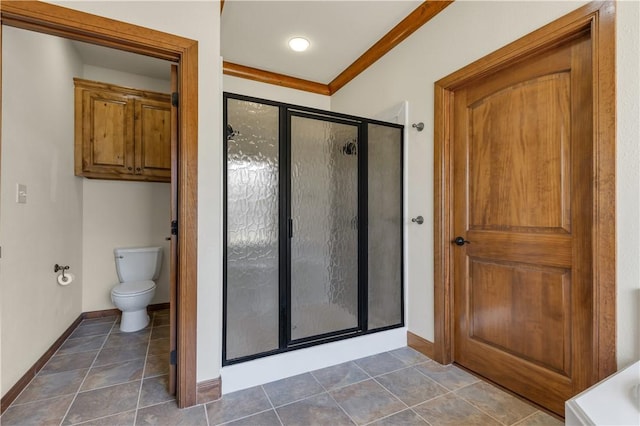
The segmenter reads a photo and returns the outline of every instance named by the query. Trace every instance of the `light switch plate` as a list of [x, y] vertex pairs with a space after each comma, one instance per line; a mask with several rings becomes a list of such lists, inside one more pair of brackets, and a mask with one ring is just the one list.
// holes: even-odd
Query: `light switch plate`
[[24, 184], [17, 184], [16, 189], [16, 201], [17, 203], [26, 204], [27, 202], [27, 186]]

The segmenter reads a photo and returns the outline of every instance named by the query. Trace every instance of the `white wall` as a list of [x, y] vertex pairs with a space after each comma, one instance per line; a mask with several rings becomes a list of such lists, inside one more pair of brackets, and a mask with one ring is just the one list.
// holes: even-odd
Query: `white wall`
[[[83, 277], [81, 256], [82, 196], [82, 179], [74, 176], [73, 150], [74, 130], [74, 102], [73, 77], [82, 73], [81, 63], [70, 43], [64, 40], [3, 26], [2, 48], [2, 160], [1, 169], [0, 234], [2, 245], [2, 262], [0, 272], [2, 316], [2, 381], [1, 388], [3, 396], [71, 324], [81, 314]], [[70, 266], [77, 279], [66, 287], [58, 286], [53, 268], [56, 263]], [[27, 204], [16, 204], [16, 183], [27, 184]]]
[[[405, 99], [409, 101], [410, 123], [424, 121], [426, 129], [420, 133], [410, 129], [406, 148], [408, 152], [408, 218], [422, 214], [426, 223], [409, 233], [408, 250], [409, 330], [432, 341], [434, 333], [433, 306], [433, 126], [434, 109], [433, 84], [439, 79], [581, 6], [580, 2], [508, 2], [456, 1], [437, 16], [333, 96], [331, 100], [331, 110], [365, 116], [373, 116]], [[640, 357], [640, 232], [639, 227], [640, 207], [640, 169], [638, 111], [639, 87], [638, 2], [618, 2], [617, 27], [617, 96], [618, 146], [617, 171], [617, 286], [618, 365], [623, 366]]]
[[197, 380], [201, 381], [218, 377], [221, 363], [222, 294], [222, 250], [221, 241], [222, 219], [222, 196], [221, 83], [221, 69], [219, 43], [220, 22], [219, 1], [90, 1], [74, 2], [52, 1], [63, 6], [198, 40], [199, 83], [198, 134], [198, 289], [198, 315]]
[[223, 75], [223, 91], [231, 93], [254, 97], [291, 104], [326, 110], [330, 110], [330, 103], [331, 99], [329, 96], [312, 93], [259, 82], [226, 75]]
[[[169, 264], [168, 260], [170, 245], [164, 238], [169, 236], [170, 222], [170, 183], [162, 183], [118, 181], [110, 181], [91, 179], [83, 179], [83, 231], [82, 235], [84, 280], [82, 309], [84, 312], [114, 308], [110, 296], [111, 289], [118, 281], [114, 262], [113, 249], [119, 247], [160, 246], [164, 248], [162, 269], [152, 304], [169, 302]], [[170, 93], [170, 68], [167, 64], [167, 79], [163, 80], [84, 64], [81, 78], [135, 88]]]
[[151, 304], [169, 302], [169, 242], [164, 239], [169, 236], [170, 222], [170, 184], [153, 182], [133, 182], [84, 179], [83, 186], [83, 226], [82, 239], [84, 272], [82, 306], [83, 312], [115, 308], [111, 301], [110, 294], [112, 288], [118, 281], [114, 260], [113, 249], [117, 247], [132, 247], [159, 246], [164, 248], [162, 267], [155, 294]]
[[84, 64], [82, 78], [95, 81], [112, 83], [113, 84], [143, 90], [154, 91], [164, 93], [170, 93], [171, 89], [170, 78], [171, 69], [169, 63], [167, 63], [166, 74], [166, 79], [159, 79], [146, 76], [92, 65]]

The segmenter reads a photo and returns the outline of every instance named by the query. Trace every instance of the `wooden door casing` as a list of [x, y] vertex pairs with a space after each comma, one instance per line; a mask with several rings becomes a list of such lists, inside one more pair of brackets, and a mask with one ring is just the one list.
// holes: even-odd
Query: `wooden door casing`
[[180, 172], [177, 176], [179, 234], [177, 238], [179, 244], [176, 298], [179, 302], [176, 314], [179, 318], [177, 322], [177, 344], [180, 354], [177, 367], [176, 402], [181, 409], [197, 403], [196, 365], [197, 319], [197, 225], [198, 163], [198, 42], [190, 39], [38, 1], [18, 1], [4, 0], [0, 9], [2, 24], [83, 41], [176, 62], [181, 67], [178, 82], [181, 98], [178, 128], [179, 142], [177, 149], [179, 157]]
[[[615, 95], [614, 78], [615, 6], [614, 2], [594, 2], [487, 56], [436, 83], [435, 114], [435, 359], [442, 363], [458, 362], [562, 415], [564, 399], [616, 371], [615, 352]], [[515, 148], [497, 155], [501, 142], [492, 141], [486, 152], [476, 146], [471, 158], [457, 152], [461, 123], [477, 123], [468, 133], [476, 140], [486, 138], [478, 120], [499, 116], [525, 102], [528, 107], [538, 102], [524, 93], [533, 88], [546, 94], [549, 109], [536, 116], [540, 128], [565, 128], [550, 144], [534, 147], [514, 141]], [[517, 177], [530, 173], [555, 176], [551, 183], [546, 178], [535, 183], [536, 190], [526, 191]], [[554, 154], [541, 170], [527, 168], [552, 150]], [[568, 63], [563, 64], [559, 46], [572, 45]], [[522, 129], [523, 123], [492, 123], [492, 131], [504, 126]], [[451, 243], [458, 234], [472, 242], [461, 248]], [[518, 87], [519, 72], [531, 75], [528, 83]], [[454, 189], [468, 182], [471, 189], [462, 195]], [[514, 93], [500, 92], [510, 86], [521, 94], [508, 99]], [[454, 170], [468, 167], [476, 170], [467, 175]], [[491, 105], [484, 105], [482, 99], [494, 95]], [[586, 78], [571, 81], [573, 71]], [[471, 284], [463, 278], [468, 271], [474, 278]], [[455, 297], [470, 289], [471, 297]], [[581, 149], [576, 152], [574, 141], [582, 141]], [[497, 202], [487, 202], [488, 194], [497, 197]], [[582, 113], [582, 125], [572, 122]], [[460, 118], [463, 114], [477, 115], [468, 120]], [[491, 78], [508, 68], [499, 79]], [[546, 57], [536, 65], [534, 58]], [[530, 207], [515, 209], [511, 204]], [[494, 355], [501, 352], [498, 365]], [[468, 356], [469, 340], [473, 349]], [[466, 212], [467, 195], [470, 209]], [[477, 167], [489, 163], [490, 167]]]

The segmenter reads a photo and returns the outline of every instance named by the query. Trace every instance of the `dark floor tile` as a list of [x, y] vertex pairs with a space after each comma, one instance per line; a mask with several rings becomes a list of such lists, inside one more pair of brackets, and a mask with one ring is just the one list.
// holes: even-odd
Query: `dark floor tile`
[[372, 379], [358, 383], [329, 392], [336, 401], [357, 424], [363, 424], [368, 423], [407, 408], [405, 405]]
[[91, 336], [83, 337], [72, 339], [67, 339], [60, 348], [56, 354], [61, 355], [73, 353], [85, 352], [97, 350], [101, 348], [107, 336], [105, 335], [100, 335], [96, 336]]
[[20, 425], [59, 425], [74, 397], [74, 394], [20, 405], [11, 405], [0, 418], [0, 424], [5, 426]]
[[540, 411], [537, 412], [517, 423], [515, 426], [561, 426], [565, 424], [563, 422], [547, 414]]
[[415, 405], [449, 392], [448, 390], [427, 377], [421, 374], [414, 368], [410, 367], [377, 377], [376, 380], [383, 386], [402, 401], [409, 406]]
[[169, 338], [163, 338], [161, 339], [151, 340], [149, 344], [149, 355], [160, 355], [164, 354], [169, 353]]
[[494, 418], [505, 424], [512, 424], [525, 418], [534, 413], [536, 409], [530, 405], [507, 393], [485, 382], [479, 382], [460, 389], [455, 393]]
[[308, 372], [303, 374], [294, 376], [262, 385], [265, 391], [275, 407], [299, 400], [325, 391], [315, 378]]
[[145, 366], [144, 375], [145, 378], [169, 374], [169, 366], [170, 360], [168, 354], [163, 354], [165, 355], [149, 356], [147, 357]]
[[353, 362], [345, 363], [313, 371], [312, 374], [325, 389], [331, 390], [368, 379], [370, 376], [367, 374]]
[[462, 387], [478, 382], [478, 378], [453, 365], [442, 365], [435, 362], [430, 362], [414, 366], [418, 371], [434, 380], [449, 390], [455, 390]]
[[109, 316], [105, 317], [101, 317], [97, 318], [86, 319], [81, 322], [80, 326], [91, 325], [97, 324], [100, 323], [109, 323], [113, 324], [118, 318], [119, 320], [119, 316]]
[[132, 410], [127, 412], [117, 414], [93, 420], [78, 424], [84, 426], [133, 426], [135, 421], [136, 411]]
[[94, 364], [96, 366], [104, 365], [126, 361], [141, 358], [145, 358], [147, 351], [147, 343], [141, 343], [128, 347], [124, 347], [104, 349], [101, 350]]
[[109, 334], [113, 326], [113, 322], [102, 322], [96, 323], [81, 324], [68, 338], [75, 338], [91, 336], [98, 335], [102, 335]]
[[428, 357], [410, 347], [404, 347], [388, 352], [393, 356], [401, 360], [407, 365], [413, 365], [431, 361]]
[[271, 404], [261, 386], [257, 386], [249, 389], [239, 391], [224, 395], [219, 400], [206, 404], [207, 413], [210, 425], [216, 425], [251, 415], [271, 408]]
[[283, 425], [288, 426], [327, 425], [327, 426], [350, 425], [354, 424], [344, 412], [336, 403], [329, 394], [324, 393], [288, 405], [282, 406], [276, 409], [278, 415]]
[[64, 355], [56, 355], [52, 357], [38, 374], [40, 376], [79, 369], [86, 369], [90, 367], [99, 351], [95, 350], [88, 352], [83, 352]]
[[499, 426], [500, 423], [479, 410], [461, 398], [450, 393], [414, 407], [413, 410], [428, 422], [433, 425], [448, 425], [455, 426], [466, 425], [471, 426], [475, 425], [482, 426]]
[[379, 354], [360, 359], [355, 361], [356, 364], [371, 376], [376, 376], [406, 367], [406, 363], [388, 353]]
[[106, 349], [112, 348], [127, 347], [139, 344], [148, 344], [149, 340], [150, 331], [149, 329], [145, 329], [136, 332], [118, 333], [112, 333], [105, 342], [104, 347]]
[[170, 336], [170, 327], [168, 326], [160, 326], [158, 327], [154, 327], [152, 330], [151, 335], [151, 339], [169, 338]]
[[168, 375], [161, 376], [145, 379], [143, 381], [140, 398], [139, 407], [144, 407], [174, 400], [174, 396], [168, 393]]
[[75, 393], [80, 386], [88, 370], [87, 368], [40, 376], [36, 376], [14, 402], [16, 404], [21, 404]]
[[423, 419], [410, 409], [408, 409], [403, 411], [382, 419], [370, 424], [370, 426], [423, 426], [428, 425]]
[[138, 394], [140, 386], [140, 381], [128, 383], [79, 393], [70, 408], [68, 413], [63, 422], [64, 425], [84, 422], [132, 410], [136, 408]]
[[152, 322], [153, 327], [164, 326], [170, 325], [170, 322], [169, 315], [160, 315], [156, 314], [153, 319]]
[[144, 358], [133, 360], [120, 363], [111, 364], [104, 366], [93, 367], [87, 375], [81, 389], [83, 391], [124, 383], [141, 379], [144, 365]]
[[155, 405], [138, 410], [136, 425], [169, 425], [176, 426], [181, 425], [196, 426], [200, 425], [204, 426], [208, 425], [205, 413], [205, 408], [201, 405], [196, 406], [184, 409], [179, 409], [174, 400], [163, 404]]
[[226, 424], [226, 426], [281, 426], [281, 423], [278, 418], [274, 410], [272, 409], [255, 415]]

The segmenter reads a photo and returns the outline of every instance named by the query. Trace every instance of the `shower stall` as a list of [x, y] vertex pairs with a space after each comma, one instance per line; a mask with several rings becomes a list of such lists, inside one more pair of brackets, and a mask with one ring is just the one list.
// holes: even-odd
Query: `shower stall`
[[402, 126], [324, 111], [224, 93], [225, 147], [225, 218], [223, 363], [227, 365], [298, 348], [403, 326], [402, 251]]

